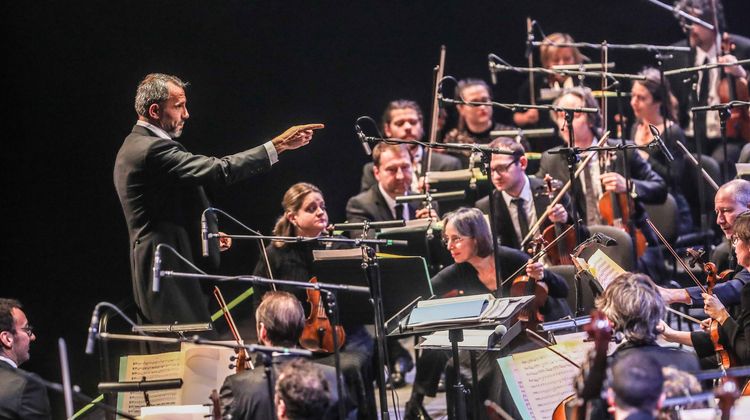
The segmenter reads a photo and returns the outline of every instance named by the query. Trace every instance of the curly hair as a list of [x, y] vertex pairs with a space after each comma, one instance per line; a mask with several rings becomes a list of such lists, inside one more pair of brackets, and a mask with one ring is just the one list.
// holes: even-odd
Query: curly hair
[[623, 273], [615, 278], [596, 300], [596, 307], [601, 310], [614, 325], [615, 329], [622, 332], [625, 338], [630, 342], [641, 344], [647, 344], [654, 343], [657, 338], [656, 328], [663, 317], [665, 304], [654, 283], [647, 275], [638, 273]]
[[287, 418], [297, 420], [315, 420], [322, 419], [331, 403], [331, 398], [328, 382], [318, 367], [314, 363], [304, 359], [294, 359], [281, 367], [276, 385], [276, 399], [284, 402]]

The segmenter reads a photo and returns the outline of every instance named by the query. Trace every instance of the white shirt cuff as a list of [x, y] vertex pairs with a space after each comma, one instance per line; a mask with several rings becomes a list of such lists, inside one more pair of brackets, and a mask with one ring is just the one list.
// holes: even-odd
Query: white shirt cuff
[[271, 140], [263, 144], [267, 152], [270, 162], [271, 166], [272, 165], [278, 162], [278, 154]]

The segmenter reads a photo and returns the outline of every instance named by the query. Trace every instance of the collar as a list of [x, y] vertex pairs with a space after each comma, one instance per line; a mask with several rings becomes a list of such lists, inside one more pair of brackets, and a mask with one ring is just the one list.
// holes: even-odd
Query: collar
[[389, 194], [387, 194], [380, 183], [378, 181], [378, 188], [392, 214], [395, 207], [397, 203], [396, 203], [395, 199], [391, 198]]
[[136, 125], [146, 128], [153, 132], [157, 137], [168, 140], [172, 140], [171, 136], [167, 132], [160, 128], [146, 121], [138, 120], [136, 123]]
[[510, 207], [511, 200], [517, 198], [522, 198], [525, 203], [529, 203], [533, 202], [533, 196], [531, 190], [529, 181], [528, 176], [524, 175], [524, 185], [518, 197], [514, 197], [504, 191], [500, 191], [502, 195], [507, 207]]
[[707, 51], [705, 51], [700, 48], [695, 48], [696, 53], [695, 54], [695, 63], [698, 65], [702, 65], [704, 60], [707, 58], [709, 63], [712, 63], [716, 61], [716, 50], [715, 45], [712, 44], [711, 48]]
[[6, 357], [0, 355], [0, 361], [4, 361], [5, 362], [14, 368], [18, 368], [18, 366], [13, 360]]

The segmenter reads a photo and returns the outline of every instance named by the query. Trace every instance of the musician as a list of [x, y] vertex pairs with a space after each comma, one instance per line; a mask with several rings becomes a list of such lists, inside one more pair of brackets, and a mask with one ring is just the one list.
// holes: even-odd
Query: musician
[[[624, 175], [625, 170], [623, 152], [615, 152], [610, 161], [611, 169], [607, 171], [606, 165], [600, 166], [600, 160], [605, 163], [606, 154], [597, 152], [593, 158], [577, 179], [575, 191], [575, 203], [578, 217], [584, 220], [588, 226], [602, 223], [598, 205], [599, 198], [606, 192], [627, 193], [635, 199], [634, 225], [643, 232], [650, 247], [638, 262], [638, 271], [650, 273], [653, 278], [661, 279], [665, 270], [661, 253], [656, 247], [658, 239], [645, 222], [646, 213], [642, 203], [655, 204], [663, 203], [667, 195], [666, 183], [639, 154], [628, 151], [628, 168], [632, 183], [632, 189], [628, 192]], [[601, 115], [597, 113], [575, 113], [572, 122], [574, 146], [582, 148], [595, 146], [600, 135], [601, 123]], [[551, 154], [556, 148], [543, 153], [537, 177], [542, 177], [547, 174], [566, 183], [570, 179], [566, 155]], [[589, 91], [581, 88], [570, 88], [554, 101], [554, 105], [569, 108], [589, 107], [598, 109], [598, 105]], [[558, 125], [560, 136], [567, 144], [570, 129], [567, 125], [564, 113], [552, 112], [552, 119]], [[606, 145], [613, 146], [621, 144], [620, 140], [610, 139]]]
[[14, 299], [0, 298], [0, 363], [0, 419], [51, 419], [50, 407], [46, 388], [39, 382], [33, 379], [37, 376], [22, 370], [19, 366], [30, 359], [29, 350], [31, 342], [35, 341], [36, 337], [23, 309], [21, 303]]
[[[513, 127], [493, 122], [493, 107], [487, 106], [457, 105], [459, 119], [457, 127], [447, 132], [443, 139], [443, 143], [486, 144], [491, 141], [490, 133], [494, 130], [506, 130], [513, 129]], [[468, 102], [488, 102], [492, 100], [491, 90], [489, 86], [484, 80], [469, 78], [458, 81], [455, 98]], [[457, 157], [461, 162], [463, 168], [469, 168], [470, 158], [478, 164], [478, 160], [468, 151], [447, 151], [447, 153]]]
[[[256, 362], [256, 368], [228, 376], [223, 383], [220, 393], [221, 405], [224, 419], [228, 416], [237, 419], [266, 419], [273, 418], [274, 403], [269, 394], [268, 383], [260, 356]], [[298, 299], [287, 291], [267, 292], [256, 310], [256, 326], [259, 342], [263, 345], [296, 348], [301, 335], [305, 320], [304, 311]], [[329, 366], [318, 365], [330, 385], [330, 404], [325, 418], [337, 418], [337, 402], [339, 397], [337, 393], [335, 369]], [[274, 355], [272, 361], [272, 382], [275, 383], [281, 365], [290, 361], [290, 356]]]
[[[375, 403], [372, 366], [374, 347], [372, 338], [363, 326], [343, 323], [346, 333], [346, 342], [340, 353], [340, 364], [349, 395], [356, 399], [360, 418], [375, 416]], [[299, 236], [314, 238], [324, 235], [329, 221], [324, 198], [320, 189], [312, 184], [302, 182], [292, 185], [285, 193], [281, 203], [283, 211], [273, 230], [275, 236]], [[270, 273], [262, 254], [254, 271], [254, 275], [306, 282], [313, 278], [313, 249], [338, 249], [347, 245], [341, 244], [309, 242], [298, 243], [273, 242], [265, 248], [270, 265]], [[288, 288], [284, 286], [276, 286], [280, 289], [293, 293], [302, 301], [307, 300], [305, 291], [298, 288]], [[333, 365], [333, 356], [316, 357], [316, 362]], [[260, 296], [270, 288], [255, 286], [256, 292], [253, 296]]]
[[641, 354], [630, 354], [617, 359], [612, 366], [612, 379], [607, 393], [609, 405], [614, 408], [614, 420], [643, 420], [654, 419], [665, 397], [663, 391], [664, 376], [658, 362], [652, 358]]
[[[391, 138], [405, 140], [421, 141], [424, 134], [424, 120], [422, 110], [416, 102], [404, 99], [400, 99], [389, 102], [382, 116], [382, 127], [386, 137]], [[423, 146], [416, 144], [407, 145], [412, 158], [414, 176], [412, 182], [412, 189], [417, 190], [417, 180], [425, 175], [426, 170], [428, 153]], [[445, 171], [458, 170], [462, 168], [461, 162], [453, 156], [441, 153], [433, 153], [429, 171]], [[371, 162], [364, 165], [361, 181], [361, 191], [365, 191], [377, 183], [372, 169], [375, 164]]]
[[663, 140], [675, 159], [669, 162], [664, 153], [658, 149], [638, 150], [638, 154], [651, 165], [652, 169], [662, 177], [667, 183], [669, 192], [674, 196], [677, 205], [679, 217], [677, 221], [677, 235], [693, 232], [693, 222], [690, 208], [682, 190], [685, 166], [684, 154], [676, 151], [676, 140], [685, 143], [685, 136], [680, 126], [675, 123], [677, 117], [676, 108], [676, 99], [670, 92], [669, 83], [666, 78], [663, 85], [659, 70], [651, 67], [646, 67], [639, 74], [645, 77], [645, 80], [635, 80], [632, 85], [630, 104], [634, 114], [635, 120], [630, 132], [630, 138], [638, 145], [647, 145], [654, 139], [648, 125], [656, 126], [662, 133]]
[[348, 222], [403, 220], [410, 220], [429, 217], [429, 212], [427, 208], [418, 209], [410, 203], [396, 203], [395, 198], [406, 194], [411, 191], [413, 175], [413, 168], [412, 159], [407, 146], [402, 144], [391, 144], [379, 143], [373, 151], [373, 174], [378, 182], [369, 189], [349, 199], [346, 206], [346, 216]]
[[[713, 26], [715, 17], [718, 22], [719, 30], [709, 30], [700, 25], [684, 22], [683, 27], [689, 38], [674, 45], [692, 47], [691, 54], [675, 54], [675, 59], [665, 64], [669, 68], [682, 68], [718, 62], [730, 63], [750, 57], [750, 39], [739, 35], [727, 33], [722, 1], [716, 0], [717, 12], [715, 16], [712, 5], [713, 0], [680, 0], [675, 6]], [[702, 139], [702, 153], [710, 155], [719, 162], [724, 161], [718, 112], [713, 111], [694, 114], [689, 111], [691, 106], [720, 104], [718, 89], [721, 71], [718, 67], [699, 73], [696, 81], [682, 82], [690, 75], [684, 73], [670, 77], [672, 86], [680, 104], [680, 124], [684, 129], [689, 140], [688, 144], [692, 152], [696, 150], [695, 140]], [[730, 170], [730, 179], [734, 174], [733, 163], [737, 161], [741, 147], [745, 143], [740, 139], [728, 139], [727, 151]], [[740, 66], [731, 66], [723, 68], [725, 73], [745, 80], [747, 87], [747, 70], [750, 66]], [[724, 52], [716, 50], [717, 34], [728, 37], [729, 43], [734, 45], [733, 51]], [[697, 87], [697, 97], [691, 101], [692, 83]]]
[[[210, 205], [202, 187], [228, 185], [251, 177], [270, 168], [278, 159], [278, 154], [307, 145], [312, 137], [312, 129], [323, 127], [319, 125], [293, 127], [263, 145], [235, 154], [219, 158], [191, 154], [177, 140], [190, 116], [186, 106], [185, 83], [176, 76], [154, 73], [146, 76], [140, 83], [136, 93], [135, 104], [138, 120], [118, 151], [114, 171], [114, 181], [128, 227], [130, 240], [133, 293], [140, 315], [145, 322], [166, 324], [210, 321], [208, 302], [197, 280], [167, 278], [162, 280], [160, 292], [152, 291], [152, 262], [156, 247], [161, 243], [170, 245], [189, 261], [193, 260], [191, 243], [188, 231], [198, 232], [201, 211]], [[164, 253], [164, 265], [176, 270], [183, 265], [173, 255]]]
[[315, 364], [303, 359], [295, 359], [281, 367], [275, 389], [275, 400], [276, 416], [277, 420], [316, 420], [323, 419], [330, 405], [330, 385], [320, 370]]
[[[713, 252], [710, 259], [716, 264], [719, 272], [734, 267], [734, 260], [732, 248], [730, 243], [734, 233], [734, 223], [739, 215], [750, 210], [750, 181], [738, 179], [728, 182], [720, 187], [715, 196], [715, 211], [717, 215], [716, 221], [725, 235], [725, 239]], [[740, 304], [741, 289], [750, 281], [750, 272], [741, 268], [731, 279], [716, 285], [713, 292], [725, 306], [731, 307]], [[694, 286], [683, 289], [670, 289], [659, 287], [660, 293], [668, 304], [677, 303], [690, 304], [694, 306], [700, 306], [704, 303], [700, 287]]]
[[[545, 212], [551, 201], [548, 194], [544, 180], [536, 177], [528, 177], [525, 172], [528, 163], [523, 146], [512, 139], [505, 137], [500, 137], [490, 143], [491, 147], [511, 152], [514, 155], [493, 154], [491, 161], [491, 180], [495, 188], [491, 196], [495, 202], [496, 216], [495, 225], [500, 243], [511, 248], [521, 249], [521, 242], [527, 235], [530, 227], [534, 226], [540, 216]], [[558, 203], [553, 208], [548, 218], [542, 225], [540, 233], [552, 223], [573, 223], [572, 219], [563, 204]], [[478, 200], [474, 206], [489, 215], [490, 205], [490, 196]], [[562, 202], [569, 206], [569, 201], [566, 196]]]
[[[542, 67], [549, 69], [556, 65], [562, 65], [581, 64], [585, 61], [590, 61], [580, 51], [577, 47], [568, 47], [558, 46], [559, 43], [574, 43], [575, 41], [570, 34], [556, 32], [545, 37], [539, 50], [540, 59]], [[552, 75], [537, 73], [534, 77], [534, 102], [532, 102], [530, 85], [528, 77], [518, 90], [518, 103], [523, 104], [542, 104], [552, 102], [542, 98], [542, 91], [553, 91], [576, 86], [580, 84], [579, 79], [558, 74]], [[514, 124], [524, 129], [551, 128], [557, 130], [557, 127], [551, 119], [548, 113], [535, 109], [516, 111], [513, 115]], [[533, 140], [530, 151], [542, 152], [556, 146], [560, 146], [564, 143], [556, 134], [551, 137], [537, 138]]]
[[613, 280], [596, 300], [596, 307], [604, 313], [612, 325], [616, 333], [621, 334], [624, 340], [616, 349], [612, 356], [615, 360], [631, 353], [643, 354], [653, 358], [663, 367], [668, 366], [690, 372], [697, 371], [699, 367], [698, 361], [694, 354], [674, 347], [663, 347], [657, 344], [658, 333], [657, 329], [663, 317], [665, 304], [654, 283], [648, 276], [638, 273], [623, 273]]
[[[431, 280], [434, 292], [437, 296], [449, 294], [470, 295], [490, 293], [496, 290], [495, 262], [489, 225], [480, 210], [473, 208], [461, 208], [446, 215], [443, 220], [444, 232], [444, 241], [455, 262], [441, 271]], [[531, 262], [525, 253], [508, 247], [501, 247], [500, 254], [501, 263], [505, 272], [513, 271], [529, 262], [525, 273], [547, 287], [549, 295], [547, 302], [540, 310], [546, 320], [556, 320], [571, 313], [566, 301], [568, 286], [564, 279], [546, 269], [538, 262]], [[422, 402], [425, 395], [435, 396], [440, 375], [450, 355], [439, 351], [424, 351], [417, 362], [417, 370], [411, 398], [407, 405], [405, 419], [425, 418]], [[480, 400], [491, 399], [507, 407], [509, 400], [496, 359], [513, 351], [519, 351], [531, 344], [522, 339], [516, 339], [502, 352], [482, 353], [478, 354], [478, 381], [477, 390]], [[446, 372], [446, 389], [451, 391], [456, 378], [450, 367]], [[453, 392], [449, 391], [447, 395], [450, 413], [454, 398]], [[462, 371], [469, 368], [469, 359], [461, 357]], [[465, 378], [462, 382], [470, 385], [470, 373], [462, 374]], [[504, 295], [508, 295], [510, 285], [509, 281], [504, 287]]]
[[[740, 291], [740, 302], [738, 310], [733, 315], [728, 312], [727, 307], [717, 295], [702, 294], [704, 309], [706, 313], [714, 322], [718, 323], [718, 342], [723, 346], [738, 365], [745, 365], [750, 364], [750, 286], [744, 284]], [[699, 356], [706, 357], [714, 355], [715, 351], [714, 345], [708, 332], [702, 331], [688, 332], [672, 330], [666, 323], [662, 324], [664, 338], [669, 341], [693, 346]], [[742, 271], [746, 273], [750, 264], [750, 212], [745, 212], [737, 217], [733, 226], [732, 245], [736, 253], [738, 266], [744, 267]], [[704, 328], [707, 323], [703, 323]]]

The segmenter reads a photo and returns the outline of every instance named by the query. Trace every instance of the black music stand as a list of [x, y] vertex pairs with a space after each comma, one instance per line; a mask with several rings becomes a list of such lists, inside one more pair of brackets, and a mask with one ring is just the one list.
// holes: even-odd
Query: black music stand
[[[429, 219], [417, 219], [406, 223], [406, 227], [382, 229], [376, 236], [379, 239], [403, 240], [408, 241], [408, 245], [401, 247], [395, 247], [388, 249], [387, 253], [396, 255], [407, 256], [421, 256], [425, 258], [430, 277], [432, 277], [445, 267], [453, 263], [453, 260], [449, 252], [442, 242], [441, 238], [442, 232], [442, 224], [434, 221], [430, 222]], [[432, 229], [432, 236], [428, 235], [428, 229]]]
[[474, 207], [475, 202], [481, 198], [489, 195], [493, 187], [488, 177], [479, 170], [481, 163], [477, 162], [477, 168], [473, 170], [467, 169], [451, 171], [430, 172], [427, 179], [432, 193], [458, 191], [463, 190], [466, 197], [462, 200], [455, 200], [445, 201], [440, 203], [440, 210], [442, 214], [455, 210], [462, 206]]
[[[485, 294], [486, 299], [485, 303], [471, 304], [457, 309], [456, 304], [461, 301], [466, 301], [468, 297], [437, 299], [426, 301], [413, 301], [405, 308], [397, 314], [399, 321], [389, 320], [393, 328], [387, 335], [392, 336], [421, 335], [447, 330], [456, 378], [454, 389], [456, 396], [455, 417], [461, 420], [466, 419], [465, 389], [461, 380], [459, 356], [460, 342], [464, 341], [464, 331], [485, 328], [495, 328], [502, 324], [507, 331], [493, 343], [498, 351], [509, 343], [523, 328], [519, 315], [522, 310], [528, 307], [534, 296], [527, 296], [503, 298], [495, 298], [490, 294]], [[476, 390], [476, 368], [472, 350], [472, 385]], [[415, 315], [421, 310], [418, 323]], [[430, 305], [427, 313], [423, 310]]]

